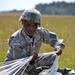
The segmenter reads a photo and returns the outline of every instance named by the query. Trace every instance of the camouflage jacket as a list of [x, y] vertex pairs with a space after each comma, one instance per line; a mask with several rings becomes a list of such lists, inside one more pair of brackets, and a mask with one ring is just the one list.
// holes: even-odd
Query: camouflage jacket
[[45, 28], [39, 27], [38, 27], [34, 34], [32, 38], [31, 38], [28, 36], [27, 35], [25, 32], [25, 29], [23, 28], [20, 29], [13, 34], [8, 41], [9, 47], [9, 49], [7, 53], [7, 57], [6, 60], [11, 60], [21, 58], [32, 55], [34, 52], [40, 53], [39, 52], [39, 50], [42, 43], [43, 42], [50, 45], [51, 46], [55, 48], [56, 46], [60, 46], [61, 49], [65, 48], [64, 47], [63, 41], [61, 41], [57, 38], [55, 33], [49, 31], [44, 29]]

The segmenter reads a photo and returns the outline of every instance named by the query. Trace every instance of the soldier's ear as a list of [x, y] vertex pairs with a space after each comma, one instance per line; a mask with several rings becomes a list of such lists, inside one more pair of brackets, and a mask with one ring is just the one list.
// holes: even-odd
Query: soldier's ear
[[22, 21], [22, 26], [24, 23], [22, 19]]
[[22, 20], [22, 25], [25, 25], [26, 24], [26, 20]]

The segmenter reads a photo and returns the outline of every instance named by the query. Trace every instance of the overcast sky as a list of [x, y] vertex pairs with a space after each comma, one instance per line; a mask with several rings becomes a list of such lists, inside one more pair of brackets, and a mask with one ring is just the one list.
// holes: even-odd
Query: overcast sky
[[75, 0], [0, 0], [0, 11], [7, 11], [15, 9], [20, 10], [27, 9], [34, 8], [36, 4], [41, 3], [52, 3], [54, 1], [55, 2], [59, 1], [59, 2], [63, 1], [68, 2], [75, 2]]

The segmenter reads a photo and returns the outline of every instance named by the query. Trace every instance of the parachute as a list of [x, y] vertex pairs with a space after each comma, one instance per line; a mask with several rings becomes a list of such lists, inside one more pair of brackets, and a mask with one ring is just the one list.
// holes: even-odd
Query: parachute
[[[27, 74], [26, 71], [28, 67], [31, 60], [32, 60], [33, 56], [29, 56], [29, 57], [18, 59], [10, 61], [5, 62], [1, 62], [0, 65], [0, 75], [71, 75], [75, 75], [75, 71], [68, 68], [63, 69], [59, 69], [58, 66], [58, 62], [59, 58], [57, 55], [57, 57], [53, 64], [51, 68], [44, 66], [37, 67], [34, 72], [36, 73], [34, 74], [32, 74], [32, 71], [31, 74]], [[47, 53], [43, 53], [43, 55], [49, 54], [49, 52]], [[50, 51], [50, 53], [51, 53], [51, 52]], [[41, 70], [41, 71], [40, 72], [40, 70]]]
[[30, 60], [31, 62], [32, 56], [28, 57], [15, 60], [9, 61], [8, 61], [5, 63], [0, 63], [0, 75], [26, 75], [25, 72], [26, 69], [29, 64]]

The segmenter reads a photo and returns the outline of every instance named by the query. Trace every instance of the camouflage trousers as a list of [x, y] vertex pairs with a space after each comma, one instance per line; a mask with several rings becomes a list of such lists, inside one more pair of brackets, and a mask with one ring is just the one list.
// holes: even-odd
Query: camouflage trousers
[[[34, 73], [37, 67], [42, 67], [43, 65], [43, 68], [51, 68], [51, 67], [53, 64], [57, 56], [57, 55], [53, 53], [50, 53], [46, 55], [41, 55], [41, 53], [35, 62], [35, 64], [33, 65], [29, 65], [27, 69], [28, 75], [35, 75], [35, 73]], [[45, 66], [47, 67], [44, 67]]]

